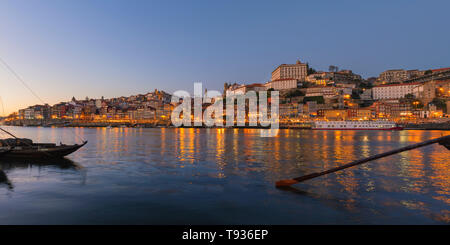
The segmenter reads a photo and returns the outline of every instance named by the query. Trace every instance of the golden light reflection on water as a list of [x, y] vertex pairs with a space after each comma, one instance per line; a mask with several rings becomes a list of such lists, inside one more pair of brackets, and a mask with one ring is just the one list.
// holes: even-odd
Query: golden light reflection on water
[[[275, 181], [319, 171], [342, 165], [351, 161], [444, 135], [450, 135], [449, 131], [323, 131], [297, 130], [280, 130], [278, 137], [268, 138], [260, 137], [259, 129], [223, 129], [174, 128], [146, 129], [116, 128], [109, 129], [103, 128], [92, 129], [74, 128], [71, 134], [66, 129], [48, 128], [36, 130], [24, 129], [23, 137], [28, 137], [41, 141], [58, 142], [62, 131], [63, 139], [73, 139], [73, 133], [86, 137], [88, 132], [95, 135], [95, 139], [88, 144], [96, 150], [93, 154], [99, 154], [107, 158], [114, 154], [131, 159], [141, 156], [144, 162], [150, 157], [154, 160], [148, 162], [154, 165], [164, 161], [164, 166], [174, 166], [181, 171], [191, 171], [198, 174], [204, 174], [209, 178], [225, 180], [229, 178], [239, 176], [241, 181], [253, 178], [264, 182], [271, 192]], [[450, 151], [439, 145], [433, 145], [385, 158], [306, 182], [298, 187], [330, 205], [356, 212], [360, 206], [375, 202], [378, 206], [386, 209], [399, 207], [420, 212], [436, 221], [450, 222], [450, 167], [449, 163]], [[115, 164], [104, 159], [103, 164]], [[89, 158], [81, 151], [79, 155]], [[202, 172], [206, 167], [208, 173]]]
[[[409, 131], [396, 132], [376, 131], [369, 132], [359, 131], [317, 131], [281, 130], [277, 137], [271, 138], [261, 138], [257, 129], [225, 129], [208, 129], [207, 137], [214, 137], [214, 141], [207, 142], [214, 145], [206, 147], [215, 149], [214, 161], [217, 165], [217, 171], [216, 178], [227, 178], [227, 172], [240, 171], [237, 175], [248, 174], [248, 172], [264, 172], [266, 181], [271, 182], [289, 177], [297, 176], [338, 166], [351, 161], [436, 137], [440, 137], [442, 133], [449, 134], [449, 132]], [[445, 148], [437, 145], [406, 152], [357, 167], [352, 168], [306, 183], [324, 197], [330, 197], [334, 195], [330, 189], [338, 189], [346, 196], [338, 201], [347, 210], [356, 210], [358, 204], [366, 193], [377, 192], [402, 193], [400, 192], [428, 195], [435, 190], [431, 197], [440, 201], [446, 205], [450, 205], [450, 168], [449, 164], [450, 154]], [[192, 129], [177, 129], [179, 133], [179, 154], [181, 162], [192, 162], [195, 149], [192, 144], [196, 137], [204, 137], [199, 134], [192, 134]], [[426, 202], [410, 200], [400, 200], [394, 205], [400, 205], [408, 209], [429, 212]], [[434, 214], [436, 218], [447, 220], [448, 213], [444, 217]], [[393, 205], [388, 200], [385, 205]], [[230, 166], [234, 170], [227, 171]]]

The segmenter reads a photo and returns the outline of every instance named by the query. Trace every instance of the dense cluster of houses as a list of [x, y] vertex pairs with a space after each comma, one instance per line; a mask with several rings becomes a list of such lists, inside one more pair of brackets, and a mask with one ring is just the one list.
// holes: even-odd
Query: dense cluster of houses
[[[227, 92], [244, 93], [251, 91], [259, 92], [276, 90], [280, 92], [279, 114], [281, 121], [306, 120], [313, 118], [320, 119], [347, 120], [366, 120], [378, 118], [406, 119], [442, 118], [450, 115], [450, 68], [445, 68], [425, 71], [413, 70], [389, 70], [381, 73], [378, 78], [370, 78], [366, 80], [349, 70], [339, 70], [335, 67], [330, 66], [330, 71], [326, 72], [313, 70], [307, 64], [297, 61], [296, 64], [282, 64], [274, 70], [270, 81], [263, 83], [241, 84], [224, 84], [224, 96]], [[90, 99], [78, 100], [74, 98], [68, 102], [64, 102], [53, 105], [35, 105], [21, 110], [9, 116], [8, 120], [42, 120], [59, 119], [89, 121], [144, 122], [152, 122], [159, 120], [169, 120], [173, 109], [176, 104], [171, 103], [171, 95], [163, 91], [156, 90], [149, 93], [117, 98], [103, 99]]]
[[48, 105], [36, 105], [20, 110], [16, 113], [11, 115], [10, 118], [27, 120], [40, 119], [44, 120], [53, 119], [79, 120], [90, 121], [117, 121], [121, 120], [128, 121], [144, 121], [165, 120], [169, 119], [173, 107], [170, 103], [171, 95], [163, 91], [156, 90], [153, 92], [125, 97], [107, 99], [92, 99], [86, 98], [83, 100], [78, 100], [75, 98], [68, 102], [62, 102], [52, 106]]

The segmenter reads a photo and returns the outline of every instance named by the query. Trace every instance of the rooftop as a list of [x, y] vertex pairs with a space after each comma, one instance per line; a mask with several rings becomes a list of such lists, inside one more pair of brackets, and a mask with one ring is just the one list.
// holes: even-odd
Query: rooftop
[[416, 85], [419, 85], [423, 83], [417, 82], [415, 83], [409, 83], [393, 84], [387, 84], [375, 86], [373, 88], [381, 87], [385, 87], [400, 86]]

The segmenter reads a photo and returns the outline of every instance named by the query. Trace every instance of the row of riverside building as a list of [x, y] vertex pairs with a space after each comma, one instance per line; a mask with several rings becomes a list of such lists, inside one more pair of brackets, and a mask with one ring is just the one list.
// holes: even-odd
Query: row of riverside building
[[239, 84], [240, 83], [224, 84], [224, 92], [239, 92], [275, 90], [280, 91], [280, 108], [279, 113], [282, 120], [301, 120], [315, 118], [342, 120], [356, 119], [363, 120], [385, 118], [400, 120], [449, 117], [450, 111], [450, 68], [435, 69], [426, 71], [397, 69], [384, 71], [377, 78], [365, 79], [349, 70], [331, 71], [327, 72], [321, 71], [309, 73], [310, 69], [307, 64], [297, 60], [296, 64], [281, 64], [272, 73], [270, 81], [263, 83]]
[[170, 103], [171, 99], [171, 95], [163, 91], [156, 90], [145, 94], [133, 95], [128, 97], [124, 97], [105, 99], [91, 99], [87, 98], [83, 100], [78, 100], [74, 98], [68, 102], [62, 102], [51, 106], [47, 104], [43, 105], [36, 105], [20, 110], [16, 113], [11, 114], [7, 119], [14, 120], [43, 120], [58, 119], [88, 121], [133, 122], [153, 122], [157, 120], [168, 120], [173, 109], [173, 105]]

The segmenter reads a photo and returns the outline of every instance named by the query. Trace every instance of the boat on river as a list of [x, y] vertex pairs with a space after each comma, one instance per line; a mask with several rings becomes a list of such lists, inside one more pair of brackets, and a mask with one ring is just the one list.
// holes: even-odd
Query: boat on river
[[88, 141], [85, 141], [81, 144], [68, 145], [60, 143], [60, 146], [53, 143], [35, 143], [29, 139], [19, 138], [4, 129], [0, 128], [0, 130], [14, 137], [0, 140], [0, 159], [6, 158], [23, 159], [40, 159], [57, 158], [61, 158], [70, 154], [76, 151], [85, 145]]
[[402, 130], [403, 128], [399, 126], [393, 121], [377, 120], [372, 121], [368, 120], [356, 121], [330, 121], [324, 120], [322, 121], [315, 121], [312, 129], [317, 130]]

